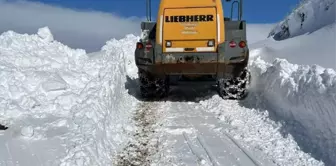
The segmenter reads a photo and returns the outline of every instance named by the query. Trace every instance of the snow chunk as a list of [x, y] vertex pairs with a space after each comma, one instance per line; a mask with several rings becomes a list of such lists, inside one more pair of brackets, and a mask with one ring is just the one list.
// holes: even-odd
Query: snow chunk
[[32, 126], [25, 126], [27, 127], [23, 127], [21, 131], [21, 135], [25, 137], [29, 137], [28, 138], [33, 136], [34, 134], [34, 128], [33, 130]]
[[50, 42], [54, 40], [54, 38], [49, 28], [47, 27], [42, 27], [44, 28], [39, 28], [37, 33], [39, 36], [40, 37], [45, 40], [45, 41]]
[[53, 91], [64, 90], [67, 88], [67, 84], [66, 83], [60, 76], [56, 74], [55, 77], [51, 78], [44, 82], [42, 84], [43, 89], [47, 92]]

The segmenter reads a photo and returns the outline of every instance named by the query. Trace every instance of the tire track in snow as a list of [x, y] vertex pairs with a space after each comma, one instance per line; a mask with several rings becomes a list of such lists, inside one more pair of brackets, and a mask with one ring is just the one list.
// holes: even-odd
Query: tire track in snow
[[204, 159], [200, 153], [195, 149], [193, 144], [190, 138], [187, 134], [188, 133], [184, 132], [182, 133], [186, 142], [186, 143], [190, 149], [190, 150], [197, 158], [197, 163], [198, 161], [199, 165], [203, 165], [202, 164], [204, 165], [207, 162], [206, 159]]
[[197, 135], [197, 137], [196, 137], [198, 142], [199, 142], [209, 158], [213, 166], [218, 166], [219, 163], [218, 162], [214, 156], [214, 155], [210, 149], [209, 149], [207, 144], [203, 137], [201, 135]]
[[[231, 137], [227, 133], [223, 133], [216, 135], [213, 130], [205, 126], [201, 123], [197, 123], [193, 120], [189, 118], [185, 118], [185, 121], [195, 129], [197, 130], [195, 139], [200, 143], [201, 147], [204, 151], [211, 162], [212, 166], [218, 166], [224, 163], [222, 159], [222, 163], [217, 160], [224, 156], [218, 156], [218, 152], [215, 151], [216, 147], [208, 145], [209, 143], [217, 139], [218, 143], [223, 143], [226, 144], [225, 146], [218, 144], [217, 147], [221, 147], [225, 151], [229, 151], [226, 157], [226, 161], [230, 160], [231, 164], [236, 165], [246, 164], [251, 165], [259, 166], [259, 164], [249, 152], [241, 146]], [[218, 127], [222, 127], [217, 119], [213, 119], [214, 117], [207, 117], [208, 123], [214, 125]], [[183, 108], [187, 110], [191, 110], [194, 108], [190, 104], [186, 103], [184, 104], [180, 103], [182, 104], [178, 106], [181, 111]], [[201, 110], [195, 109], [193, 111], [199, 111]], [[204, 112], [203, 115], [207, 115]], [[212, 118], [213, 120], [208, 120]]]
[[155, 138], [155, 133], [156, 133], [155, 129], [158, 121], [158, 111], [157, 104], [148, 102], [142, 102], [137, 109], [133, 118], [136, 126], [136, 130], [132, 138], [121, 153], [117, 155], [114, 165], [121, 166], [128, 166], [139, 165], [143, 166], [146, 165], [150, 165], [151, 162], [149, 157], [155, 154], [158, 150], [158, 142]]
[[225, 127], [225, 125], [221, 125], [220, 121], [212, 114], [204, 111], [202, 105], [196, 102], [177, 102], [171, 101], [166, 104], [164, 111], [165, 115], [164, 118], [165, 122], [162, 128], [163, 147], [158, 154], [164, 157], [155, 165], [199, 165], [208, 166], [231, 165], [274, 165], [270, 162], [261, 158], [255, 158], [247, 155], [246, 149], [238, 145], [222, 133], [216, 133], [217, 130]]

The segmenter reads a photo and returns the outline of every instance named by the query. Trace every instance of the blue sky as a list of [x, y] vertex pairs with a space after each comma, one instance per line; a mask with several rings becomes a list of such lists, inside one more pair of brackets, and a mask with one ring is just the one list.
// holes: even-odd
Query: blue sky
[[[134, 16], [143, 17], [145, 16], [145, 0], [29, 0], [34, 1], [42, 2], [48, 4], [56, 5], [64, 7], [71, 8], [87, 10], [91, 10], [107, 12], [126, 17]], [[279, 21], [283, 19], [286, 14], [300, 1], [298, 0], [259, 0], [255, 1], [251, 0], [244, 0], [244, 17], [248, 23], [274, 23]], [[152, 4], [153, 8], [152, 12], [154, 17], [156, 17], [156, 10], [159, 4], [159, 0], [152, 0]], [[229, 6], [226, 7], [226, 13], [229, 12]]]
[[[0, 0], [0, 34], [6, 31], [11, 30], [20, 33], [25, 33], [32, 34], [36, 33], [39, 28], [47, 26], [51, 31], [55, 39], [73, 48], [82, 48], [90, 52], [95, 51], [99, 51], [104, 44], [109, 40], [113, 38], [117, 39], [121, 39], [130, 34], [139, 36], [141, 32], [140, 25], [141, 19], [145, 18], [145, 5], [146, 0]], [[274, 24], [282, 20], [291, 10], [299, 0], [260, 0], [256, 1], [246, 0], [244, 4], [245, 10], [244, 17], [247, 21], [248, 40], [252, 42], [256, 39], [261, 39], [266, 38]], [[159, 0], [152, 0], [153, 12], [153, 17], [156, 17], [156, 12], [159, 4]], [[225, 13], [231, 13], [227, 9]], [[231, 8], [228, 5], [226, 9]]]

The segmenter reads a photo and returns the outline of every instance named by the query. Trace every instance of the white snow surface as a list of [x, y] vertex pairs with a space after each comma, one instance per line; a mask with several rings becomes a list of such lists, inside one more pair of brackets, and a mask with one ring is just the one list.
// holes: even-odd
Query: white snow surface
[[[228, 161], [232, 164], [286, 165], [336, 165], [336, 132], [335, 128], [336, 110], [336, 71], [327, 67], [327, 63], [318, 60], [316, 52], [308, 51], [314, 43], [320, 47], [329, 48], [324, 53], [329, 62], [333, 56], [332, 47], [335, 43], [330, 36], [331, 30], [326, 26], [308, 35], [296, 36], [291, 39], [280, 41], [269, 39], [255, 38], [251, 34], [251, 60], [249, 66], [252, 72], [251, 93], [245, 101], [225, 101], [208, 89], [199, 90], [192, 87], [172, 89], [172, 95], [165, 101], [147, 103], [137, 100], [137, 69], [134, 63], [134, 46], [139, 37], [130, 35], [120, 40], [111, 39], [99, 52], [87, 54], [85, 50], [70, 48], [54, 40], [52, 35], [47, 27], [41, 28], [35, 35], [21, 34], [9, 31], [0, 35], [0, 124], [8, 126], [8, 130], [0, 131], [0, 165], [111, 165], [116, 154], [123, 151], [128, 142], [134, 141], [135, 123], [132, 119], [133, 113], [143, 109], [143, 105], [157, 116], [156, 133], [148, 137], [148, 141], [161, 143], [157, 154], [150, 157], [155, 165], [196, 165], [222, 165]], [[324, 42], [315, 42], [319, 37], [330, 41], [327, 47]], [[294, 55], [301, 56], [302, 63], [293, 60]], [[331, 28], [335, 28], [335, 24], [330, 24]]]
[[[292, 165], [299, 165], [312, 166], [323, 165], [323, 163], [314, 159], [308, 154], [301, 151], [299, 147], [292, 137], [283, 137], [280, 130], [281, 126], [268, 118], [267, 113], [261, 111], [265, 110], [247, 108], [243, 104], [236, 101], [225, 101], [216, 94], [209, 95], [209, 93], [198, 94], [200, 90], [197, 91], [195, 90], [178, 90], [174, 91], [177, 95], [171, 97], [164, 104], [164, 109], [160, 111], [164, 119], [161, 127], [159, 131], [161, 132], [159, 139], [162, 147], [154, 160], [153, 165], [202, 165], [206, 166], [215, 165], [253, 165], [266, 166], [279, 165], [283, 166]], [[194, 98], [190, 95], [199, 96], [199, 98], [195, 97], [195, 101], [183, 100], [183, 97]], [[203, 95], [208, 98], [202, 98]]]
[[135, 36], [129, 36], [121, 41], [109, 41], [96, 56], [87, 56], [85, 51], [80, 49], [72, 49], [54, 40], [48, 27], [43, 27], [35, 34], [31, 35], [25, 34], [19, 34], [9, 31], [0, 35], [0, 124], [7, 126], [8, 130], [0, 131], [0, 165], [108, 165], [112, 162], [111, 158], [118, 149], [123, 146], [126, 139], [125, 130], [131, 130], [131, 121], [126, 117], [130, 117], [135, 100], [132, 96], [127, 95], [125, 88], [126, 77], [128, 69], [125, 64], [130, 58], [124, 56], [131, 55], [133, 50], [128, 49], [133, 43], [129, 40], [137, 40]]

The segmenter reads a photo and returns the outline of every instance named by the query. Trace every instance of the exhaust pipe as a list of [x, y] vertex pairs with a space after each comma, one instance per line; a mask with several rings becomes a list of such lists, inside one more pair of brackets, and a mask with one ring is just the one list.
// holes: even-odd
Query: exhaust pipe
[[146, 13], [147, 21], [151, 21], [151, 0], [146, 0]]

